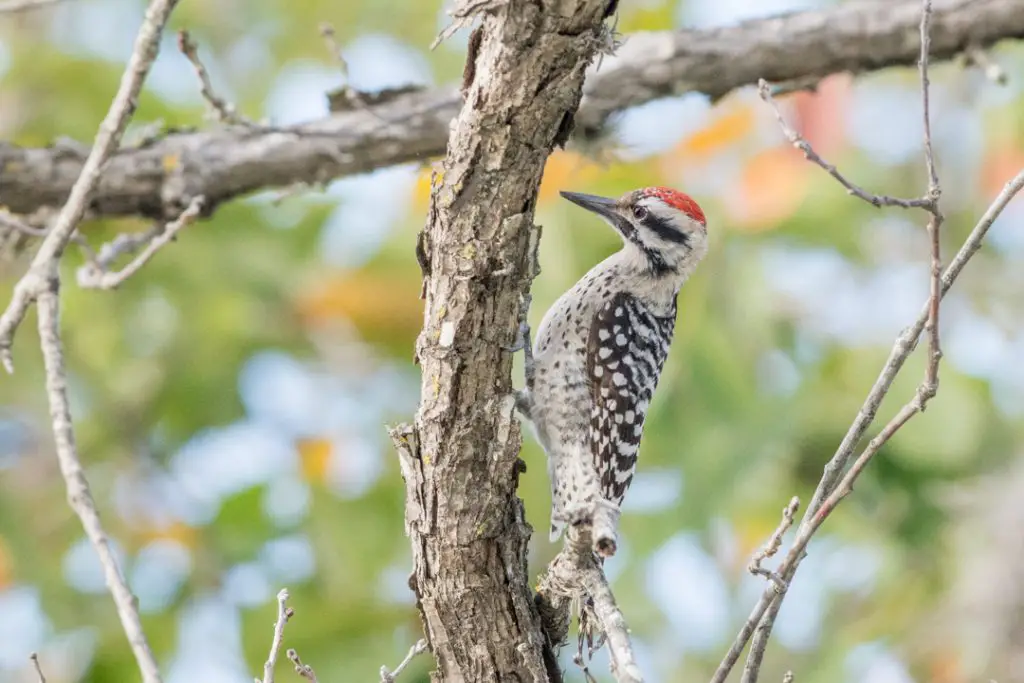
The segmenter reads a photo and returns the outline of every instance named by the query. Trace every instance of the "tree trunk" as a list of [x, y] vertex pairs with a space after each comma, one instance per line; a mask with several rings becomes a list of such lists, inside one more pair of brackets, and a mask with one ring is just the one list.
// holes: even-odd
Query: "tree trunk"
[[567, 139], [580, 98], [586, 68], [608, 35], [601, 22], [610, 0], [487, 0], [468, 4], [482, 21], [471, 37], [463, 87], [464, 105], [452, 126], [445, 159], [433, 177], [429, 214], [418, 251], [425, 274], [425, 314], [416, 354], [422, 369], [421, 404], [412, 427], [395, 429], [407, 489], [406, 528], [412, 543], [414, 570], [409, 583], [416, 593], [427, 639], [437, 662], [436, 681], [544, 681], [561, 678], [542, 632], [527, 575], [527, 552], [530, 533], [516, 489], [523, 464], [519, 457], [521, 438], [511, 394], [512, 345], [517, 332], [521, 294], [529, 288], [532, 256], [539, 234], [533, 219], [538, 187], [548, 154]]

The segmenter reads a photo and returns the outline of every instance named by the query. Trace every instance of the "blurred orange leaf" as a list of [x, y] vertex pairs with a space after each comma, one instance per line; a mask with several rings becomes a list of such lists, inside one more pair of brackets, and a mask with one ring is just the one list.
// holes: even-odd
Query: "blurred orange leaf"
[[1006, 145], [995, 147], [987, 156], [982, 168], [982, 191], [985, 197], [992, 198], [1002, 191], [1003, 187], [1008, 182], [1024, 167], [1024, 150]]
[[430, 197], [433, 186], [442, 182], [444, 175], [440, 163], [435, 163], [423, 168], [418, 175], [413, 190], [413, 205], [416, 213], [420, 213], [425, 212], [429, 204]]
[[371, 272], [364, 270], [328, 275], [300, 294], [296, 303], [299, 314], [307, 325], [314, 325], [340, 318], [349, 320], [363, 333], [370, 332], [373, 338], [405, 338], [418, 334], [422, 321], [423, 309], [419, 297], [419, 271], [414, 268], [409, 273], [415, 273], [415, 277], [404, 277], [382, 272]]
[[582, 186], [587, 184], [599, 175], [601, 169], [596, 163], [578, 154], [557, 149], [548, 159], [539, 191], [538, 202], [543, 203], [557, 199], [559, 191], [575, 186]]
[[966, 679], [961, 668], [959, 658], [953, 651], [947, 650], [939, 650], [937, 654], [932, 658], [929, 668], [931, 673], [930, 680], [934, 683], [964, 683]]
[[787, 146], [765, 150], [753, 156], [742, 170], [738, 190], [725, 205], [728, 212], [731, 223], [749, 231], [758, 231], [772, 229], [782, 220], [792, 215], [806, 196], [811, 165], [805, 161], [800, 153]]
[[197, 544], [197, 533], [194, 528], [180, 521], [176, 521], [165, 525], [142, 528], [138, 536], [139, 545], [144, 545], [155, 540], [171, 540], [179, 543], [186, 548], [194, 548]]
[[845, 117], [849, 109], [852, 87], [852, 77], [848, 74], [837, 74], [826, 78], [819, 82], [814, 93], [798, 92], [791, 96], [795, 120], [791, 122], [794, 126], [819, 154], [827, 158], [831, 157], [845, 145], [846, 139]]
[[13, 569], [9, 551], [2, 537], [0, 537], [0, 591], [9, 586], [13, 581]]
[[706, 126], [679, 142], [671, 154], [681, 158], [707, 157], [728, 146], [736, 144], [753, 131], [755, 120], [753, 109], [747, 102], [731, 107], [718, 115]]
[[300, 457], [301, 471], [306, 480], [317, 482], [325, 482], [333, 450], [333, 442], [324, 438], [307, 438], [298, 440], [297, 447]]

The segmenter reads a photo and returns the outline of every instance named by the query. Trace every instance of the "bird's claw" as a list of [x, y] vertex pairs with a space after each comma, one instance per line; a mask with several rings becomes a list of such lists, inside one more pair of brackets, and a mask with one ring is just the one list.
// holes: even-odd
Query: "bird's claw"
[[501, 347], [506, 351], [513, 354], [522, 351], [526, 351], [530, 345], [530, 329], [528, 323], [521, 319], [513, 344]]
[[519, 323], [515, 339], [511, 345], [502, 348], [511, 353], [522, 351], [524, 355], [524, 373], [527, 389], [533, 386], [534, 373], [533, 350], [531, 340], [531, 330], [528, 320], [528, 315], [532, 297], [528, 294], [521, 296]]

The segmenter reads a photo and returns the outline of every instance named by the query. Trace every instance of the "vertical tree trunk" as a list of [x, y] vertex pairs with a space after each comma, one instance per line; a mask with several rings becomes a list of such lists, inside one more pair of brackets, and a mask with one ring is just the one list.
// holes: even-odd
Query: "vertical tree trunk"
[[[413, 548], [414, 572], [410, 578], [437, 667], [436, 681], [545, 681], [559, 677], [543, 635], [528, 580], [527, 549], [530, 534], [516, 490], [523, 463], [518, 458], [521, 440], [510, 392], [511, 346], [516, 336], [520, 295], [529, 285], [528, 268], [539, 231], [532, 225], [538, 187], [547, 156], [569, 136], [586, 69], [606, 35], [602, 22], [610, 0], [479, 0], [460, 3], [455, 12], [480, 13], [481, 24], [471, 37], [463, 87], [464, 106], [452, 126], [445, 160], [433, 178], [429, 215], [418, 249], [426, 276], [424, 326], [416, 347], [422, 374], [421, 404], [413, 426], [395, 429], [407, 491], [406, 526]], [[540, 466], [530, 476], [546, 476]]]

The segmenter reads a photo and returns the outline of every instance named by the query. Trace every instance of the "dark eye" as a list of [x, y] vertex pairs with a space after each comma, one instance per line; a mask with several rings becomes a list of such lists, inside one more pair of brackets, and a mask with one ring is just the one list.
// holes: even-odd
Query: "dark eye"
[[643, 206], [638, 205], [633, 208], [633, 214], [636, 219], [642, 221], [648, 217], [649, 213], [647, 209]]

